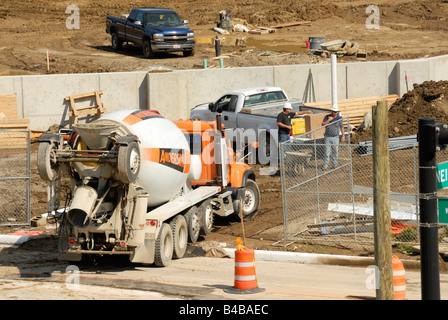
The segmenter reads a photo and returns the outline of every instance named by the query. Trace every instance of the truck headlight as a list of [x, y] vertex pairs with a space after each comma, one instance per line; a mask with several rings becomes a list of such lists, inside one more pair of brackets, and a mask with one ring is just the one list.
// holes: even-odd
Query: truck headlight
[[192, 31], [191, 33], [187, 33], [187, 40], [193, 40], [194, 38], [194, 34]]
[[163, 34], [155, 33], [157, 34], [153, 34], [153, 40], [156, 41], [163, 41]]

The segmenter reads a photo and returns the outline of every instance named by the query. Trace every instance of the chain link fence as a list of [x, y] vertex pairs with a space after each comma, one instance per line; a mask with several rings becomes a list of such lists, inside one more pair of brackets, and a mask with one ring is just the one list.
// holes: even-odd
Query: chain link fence
[[30, 155], [30, 132], [25, 130], [0, 130], [0, 191], [1, 195], [0, 200], [0, 226], [29, 225], [31, 217], [31, 207], [30, 203], [31, 193], [31, 178]]
[[[323, 135], [325, 129], [321, 128], [296, 137], [287, 142], [280, 144], [280, 162], [284, 223], [284, 239], [279, 242], [317, 242], [359, 249], [373, 248], [374, 243], [373, 202], [373, 160], [371, 142], [351, 144], [349, 135], [337, 148], [337, 158], [333, 156], [335, 150], [332, 150], [327, 169], [323, 165], [326, 147]], [[395, 245], [413, 246], [419, 243], [418, 147], [416, 136], [389, 140], [391, 226], [392, 242]], [[448, 152], [439, 152], [437, 162], [448, 160]], [[439, 227], [440, 240], [445, 237], [446, 227]], [[345, 124], [348, 128], [348, 117]]]

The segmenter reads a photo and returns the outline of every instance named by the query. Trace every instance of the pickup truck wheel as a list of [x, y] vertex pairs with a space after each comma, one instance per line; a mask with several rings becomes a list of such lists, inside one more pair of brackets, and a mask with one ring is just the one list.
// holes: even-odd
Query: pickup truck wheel
[[267, 162], [271, 160], [271, 156], [275, 156], [278, 157], [278, 147], [274, 139], [270, 134], [266, 132], [266, 134], [261, 134], [258, 145], [258, 155], [257, 159], [260, 164], [268, 164]]
[[151, 51], [151, 45], [149, 40], [145, 40], [143, 43], [143, 47], [142, 48], [143, 54], [146, 59], [154, 58], [155, 57], [155, 53]]
[[247, 179], [246, 183], [246, 187], [243, 189], [241, 202], [242, 206], [243, 221], [248, 221], [252, 219], [257, 213], [259, 208], [260, 200], [260, 191], [256, 183], [251, 179]]
[[183, 56], [185, 57], [194, 56], [195, 52], [195, 50], [190, 50], [188, 51], [183, 51]]
[[172, 258], [173, 254], [173, 237], [171, 228], [169, 224], [163, 223], [158, 235], [155, 245], [154, 264], [159, 267], [164, 267], [168, 266]]
[[213, 213], [212, 204], [210, 199], [206, 199], [198, 208], [200, 221], [201, 223], [201, 233], [205, 235], [209, 235], [212, 230], [213, 226], [213, 219], [214, 221]]
[[111, 37], [111, 45], [114, 50], [118, 50], [122, 49], [122, 47], [123, 41], [119, 39], [118, 34], [119, 33], [113, 33]]
[[171, 228], [173, 233], [173, 258], [178, 259], [182, 258], [186, 252], [188, 239], [188, 232], [186, 218], [182, 215], [177, 215], [170, 223]]

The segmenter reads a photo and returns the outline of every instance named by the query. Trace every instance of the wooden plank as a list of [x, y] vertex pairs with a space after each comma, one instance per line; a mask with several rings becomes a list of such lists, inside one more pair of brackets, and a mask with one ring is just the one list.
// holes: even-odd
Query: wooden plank
[[29, 120], [27, 119], [17, 119], [13, 120], [0, 120], [0, 129], [16, 129], [27, 130], [29, 126]]
[[274, 25], [276, 26], [271, 26], [271, 28], [281, 28], [294, 26], [305, 25], [311, 24], [311, 21], [296, 21], [298, 22], [293, 22], [289, 23]]
[[27, 133], [23, 132], [0, 132], [0, 149], [15, 149], [22, 148], [22, 149], [27, 147]]
[[88, 98], [95, 97], [96, 93], [97, 92], [101, 95], [103, 94], [102, 90], [98, 90], [98, 91], [95, 91], [84, 93], [68, 96], [65, 97], [65, 100], [68, 101], [72, 98], [75, 100], [83, 99]]
[[17, 119], [18, 117], [17, 108], [16, 95], [14, 94], [10, 94], [6, 95], [0, 95], [0, 119], [4, 120], [5, 119]]
[[253, 30], [249, 30], [249, 33], [254, 34], [268, 34], [269, 32], [268, 30], [264, 30], [257, 29]]
[[[357, 98], [345, 99], [338, 100], [338, 105], [340, 105], [353, 102], [368, 101], [375, 101], [376, 105], [376, 101], [383, 100], [387, 100], [391, 99], [395, 101], [395, 100], [399, 98], [399, 96], [394, 94], [392, 95], [373, 96]], [[323, 101], [319, 102], [314, 102], [306, 103], [303, 105], [309, 106], [313, 106], [317, 107], [325, 105], [332, 105], [332, 101]]]

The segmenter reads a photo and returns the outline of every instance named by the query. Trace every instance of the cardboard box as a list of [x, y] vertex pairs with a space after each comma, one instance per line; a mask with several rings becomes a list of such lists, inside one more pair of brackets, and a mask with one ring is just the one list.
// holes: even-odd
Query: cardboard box
[[[322, 127], [322, 123], [324, 116], [325, 118], [326, 113], [318, 113], [316, 114], [308, 114], [304, 116], [305, 122], [305, 128], [306, 132], [308, 132], [316, 129]], [[323, 138], [324, 136], [325, 130], [323, 127], [322, 129], [314, 131], [314, 136], [310, 138]]]

